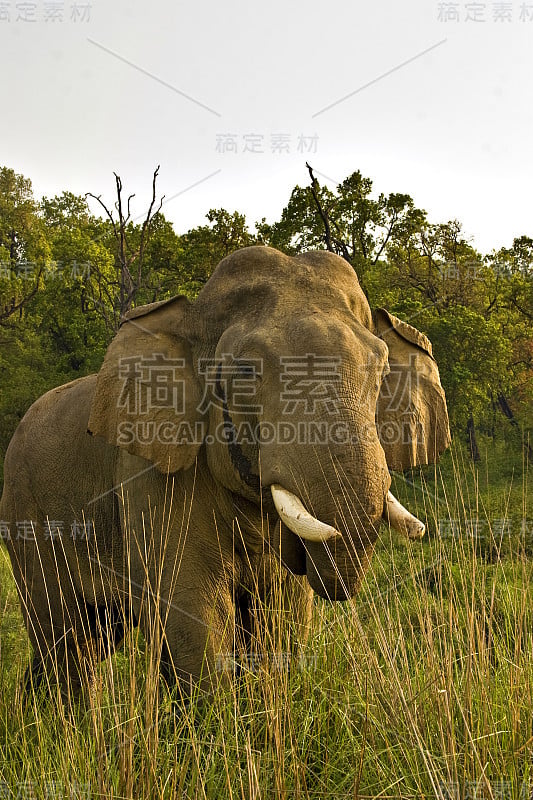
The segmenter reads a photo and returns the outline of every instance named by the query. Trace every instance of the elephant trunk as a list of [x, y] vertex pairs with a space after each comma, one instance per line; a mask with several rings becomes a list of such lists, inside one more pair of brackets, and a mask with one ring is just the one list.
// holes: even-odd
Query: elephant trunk
[[[356, 527], [357, 532], [354, 537], [347, 529], [343, 540], [340, 531], [316, 518], [306, 510], [300, 498], [279, 485], [273, 484], [270, 488], [276, 509], [285, 525], [294, 533], [306, 542], [306, 551], [307, 577], [313, 589], [320, 595], [329, 599], [344, 600], [352, 596], [356, 591], [372, 552], [377, 533], [378, 522]], [[408, 512], [389, 491], [385, 497], [382, 519], [408, 538], [419, 538], [424, 535], [425, 528], [422, 522]]]

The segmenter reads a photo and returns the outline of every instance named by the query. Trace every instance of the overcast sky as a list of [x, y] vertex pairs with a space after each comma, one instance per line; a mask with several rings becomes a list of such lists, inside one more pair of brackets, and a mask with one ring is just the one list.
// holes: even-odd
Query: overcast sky
[[244, 212], [251, 226], [258, 218], [277, 219], [295, 183], [307, 184], [306, 158], [332, 187], [356, 169], [373, 180], [375, 192], [408, 192], [434, 223], [457, 217], [475, 246], [483, 252], [510, 245], [514, 236], [533, 233], [531, 199], [533, 178], [532, 157], [533, 1], [440, 3], [433, 0], [383, 0], [374, 3], [342, 0], [256, 3], [246, 0], [190, 2], [123, 0], [83, 2], [0, 0], [0, 57], [2, 72], [0, 162], [31, 178], [37, 196], [91, 191], [113, 202], [113, 170], [121, 175], [127, 192], [137, 192], [136, 213], [144, 211], [153, 170], [160, 163], [159, 190], [167, 196], [164, 212], [179, 233], [205, 222], [205, 213], [214, 206]]

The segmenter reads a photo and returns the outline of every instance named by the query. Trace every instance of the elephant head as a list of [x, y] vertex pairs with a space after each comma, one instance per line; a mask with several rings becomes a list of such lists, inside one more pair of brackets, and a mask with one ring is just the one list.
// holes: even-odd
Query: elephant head
[[221, 262], [193, 304], [180, 297], [131, 312], [109, 348], [98, 379], [89, 422], [89, 431], [153, 464], [164, 474], [190, 469], [198, 458], [204, 458], [219, 490], [230, 494], [237, 509], [240, 503], [282, 522], [279, 546], [293, 571], [306, 575], [313, 589], [323, 597], [340, 600], [353, 596], [376, 539], [382, 515], [417, 536], [424, 528], [390, 496], [390, 469], [401, 469], [433, 461], [450, 443], [446, 403], [429, 341], [420, 332], [381, 309], [372, 313], [351, 266], [341, 258], [323, 250], [290, 257], [270, 248], [258, 246], [237, 251]]

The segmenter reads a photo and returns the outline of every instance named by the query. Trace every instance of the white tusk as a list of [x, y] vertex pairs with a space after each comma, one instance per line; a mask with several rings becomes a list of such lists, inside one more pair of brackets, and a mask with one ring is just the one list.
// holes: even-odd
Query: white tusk
[[418, 539], [424, 536], [425, 530], [425, 525], [408, 511], [393, 495], [389, 490], [384, 506], [383, 518], [391, 525], [389, 526], [410, 539]]
[[323, 542], [341, 535], [335, 528], [322, 522], [314, 517], [307, 511], [298, 497], [285, 489], [281, 485], [273, 484], [270, 488], [276, 509], [282, 521], [291, 531], [304, 540], [312, 542]]

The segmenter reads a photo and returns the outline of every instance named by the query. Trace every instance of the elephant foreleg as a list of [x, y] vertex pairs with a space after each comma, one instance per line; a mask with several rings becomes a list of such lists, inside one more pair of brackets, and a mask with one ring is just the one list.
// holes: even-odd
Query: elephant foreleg
[[220, 589], [215, 598], [201, 597], [202, 590], [196, 587], [193, 591], [180, 591], [175, 593], [171, 601], [160, 603], [156, 619], [145, 609], [141, 609], [139, 624], [154, 654], [154, 664], [169, 685], [178, 685], [181, 693], [188, 698], [197, 687], [203, 692], [212, 692], [217, 684], [230, 681], [234, 671], [235, 634], [235, 612], [229, 592]]
[[241, 629], [241, 662], [249, 665], [254, 669], [261, 664], [277, 667], [293, 663], [299, 659], [302, 649], [308, 640], [311, 622], [313, 599], [313, 592], [305, 577], [288, 573], [282, 580], [269, 587], [262, 596], [248, 594], [237, 604], [237, 630]]

